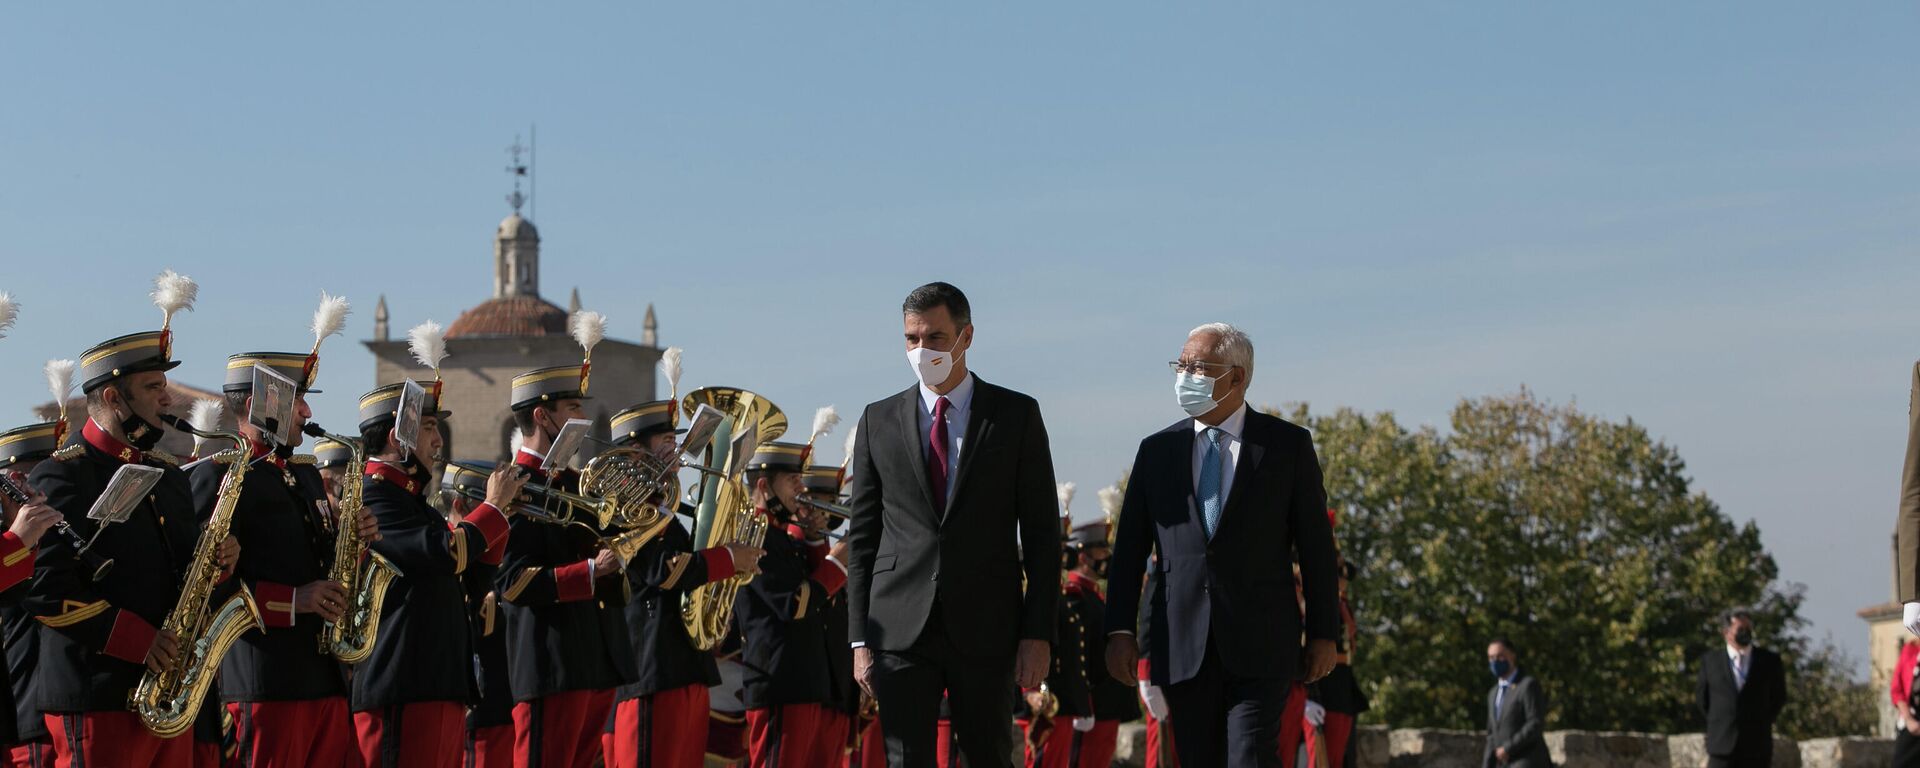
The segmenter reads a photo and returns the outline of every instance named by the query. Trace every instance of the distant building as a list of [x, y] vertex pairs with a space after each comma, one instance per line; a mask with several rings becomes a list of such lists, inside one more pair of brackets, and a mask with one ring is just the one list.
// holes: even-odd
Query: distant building
[[[188, 418], [194, 402], [201, 399], [222, 402], [223, 397], [219, 392], [200, 389], [169, 378], [167, 388], [174, 404], [165, 412], [184, 420]], [[177, 430], [165, 429], [157, 448], [186, 461], [193, 453], [195, 439]], [[68, 402], [68, 413], [69, 422], [67, 443], [77, 441], [88, 416], [84, 396], [74, 396]], [[51, 421], [59, 417], [59, 407], [54, 401], [47, 401], [33, 408], [34, 416], [43, 421]], [[233, 429], [233, 418], [229, 415], [223, 418], [223, 429]], [[229, 446], [224, 442], [215, 444], [216, 448]], [[8, 424], [4, 429], [19, 425]]]
[[[1903, 607], [1898, 600], [1898, 584], [1889, 584], [1892, 589], [1889, 602], [1861, 609], [1856, 614], [1869, 624], [1869, 648], [1870, 680], [1880, 721], [1875, 736], [1890, 738], [1896, 735], [1896, 716], [1889, 695], [1892, 674], [1902, 647], [1911, 637], [1902, 625]], [[1892, 573], [1898, 574], [1898, 550], [1895, 542], [1892, 551]]]
[[[583, 351], [568, 334], [568, 315], [580, 305], [576, 289], [568, 311], [540, 297], [540, 238], [535, 226], [516, 211], [501, 222], [494, 236], [493, 296], [463, 313], [447, 327], [447, 359], [441, 372], [444, 383], [441, 404], [453, 413], [442, 429], [448, 440], [447, 457], [465, 460], [499, 460], [507, 458], [515, 427], [509, 407], [510, 383], [514, 375], [536, 368], [580, 363]], [[655, 367], [661, 356], [652, 305], [647, 307], [641, 344], [607, 338], [594, 348], [586, 413], [596, 423], [595, 437], [607, 439], [609, 417], [627, 406], [655, 398]], [[366, 389], [408, 378], [427, 384], [433, 373], [413, 360], [405, 336], [406, 329], [429, 318], [419, 317], [399, 324], [398, 338], [394, 338], [385, 296], [376, 309], [373, 339], [363, 342], [376, 358], [375, 380]], [[613, 329], [635, 319], [615, 311], [607, 312]], [[583, 454], [598, 452], [591, 443], [582, 449]]]

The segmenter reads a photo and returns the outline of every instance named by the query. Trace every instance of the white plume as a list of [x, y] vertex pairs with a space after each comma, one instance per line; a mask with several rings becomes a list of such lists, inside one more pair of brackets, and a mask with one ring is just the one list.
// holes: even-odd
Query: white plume
[[1070, 506], [1077, 489], [1076, 483], [1072, 482], [1064, 482], [1057, 485], [1057, 493], [1061, 506], [1063, 515], [1070, 510]]
[[1124, 494], [1118, 485], [1104, 487], [1097, 492], [1102, 510], [1110, 521], [1117, 519], [1123, 502]]
[[418, 325], [409, 330], [408, 335], [410, 352], [417, 362], [437, 372], [448, 355], [445, 342], [445, 332], [441, 325], [429, 320]]
[[170, 327], [171, 317], [180, 310], [191, 311], [197, 298], [198, 286], [191, 278], [168, 269], [155, 278], [155, 288], [150, 294], [153, 301], [163, 312], [163, 328]]
[[807, 443], [811, 444], [820, 437], [827, 435], [838, 425], [841, 419], [834, 407], [830, 405], [816, 410], [813, 422], [812, 431]]
[[[223, 416], [224, 407], [221, 400], [212, 398], [195, 399], [190, 409], [189, 422], [196, 431], [204, 433], [218, 430]], [[195, 435], [195, 455], [204, 454], [202, 448], [207, 439]]]
[[325, 338], [339, 333], [342, 329], [346, 318], [351, 312], [350, 304], [345, 297], [332, 296], [323, 291], [321, 295], [321, 301], [314, 314], [311, 329], [314, 334], [316, 351]]
[[210, 432], [218, 430], [223, 417], [224, 407], [221, 400], [212, 398], [203, 398], [194, 400], [190, 410], [189, 422], [195, 429], [204, 432]]
[[56, 406], [64, 411], [65, 404], [69, 398], [73, 385], [73, 378], [76, 366], [75, 361], [66, 359], [49, 360], [43, 368]]
[[659, 365], [662, 372], [669, 384], [669, 392], [676, 397], [682, 372], [682, 363], [683, 349], [679, 347], [670, 347], [664, 351]]
[[569, 320], [570, 335], [585, 351], [590, 356], [592, 350], [604, 337], [607, 318], [599, 312], [582, 310], [573, 314]]
[[844, 444], [844, 452], [843, 465], [849, 462], [855, 450], [858, 431], [856, 424], [856, 428], [849, 431]]
[[510, 437], [509, 452], [509, 461], [511, 461], [513, 456], [517, 456], [521, 449], [524, 443], [524, 435], [516, 429]]
[[0, 292], [0, 338], [5, 338], [5, 332], [12, 327], [18, 315], [19, 305], [9, 293]]

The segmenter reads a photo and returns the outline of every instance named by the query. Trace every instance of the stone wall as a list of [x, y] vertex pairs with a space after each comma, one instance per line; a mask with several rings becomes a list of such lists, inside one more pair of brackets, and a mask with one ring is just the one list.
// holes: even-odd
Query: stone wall
[[[1700, 768], [1706, 764], [1704, 737], [1699, 734], [1668, 735], [1608, 732], [1554, 731], [1545, 736], [1554, 764], [1563, 768]], [[1484, 748], [1483, 732], [1365, 727], [1356, 730], [1353, 746], [1359, 768], [1479, 768]], [[1892, 740], [1853, 738], [1814, 739], [1802, 742], [1777, 738], [1773, 768], [1860, 768], [1889, 765], [1892, 758]], [[1144, 765], [1144, 726], [1136, 723], [1122, 726], [1114, 766], [1132, 768]]]

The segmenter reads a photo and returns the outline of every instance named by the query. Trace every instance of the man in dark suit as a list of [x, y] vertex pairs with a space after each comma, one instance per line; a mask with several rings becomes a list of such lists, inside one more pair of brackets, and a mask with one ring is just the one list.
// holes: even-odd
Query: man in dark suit
[[[1164, 689], [1171, 711], [1181, 766], [1279, 766], [1278, 730], [1289, 687], [1299, 677], [1313, 683], [1334, 667], [1339, 626], [1336, 557], [1319, 466], [1310, 434], [1303, 428], [1248, 408], [1244, 400], [1253, 369], [1253, 346], [1244, 332], [1217, 322], [1194, 329], [1174, 364], [1177, 401], [1190, 417], [1142, 440], [1122, 505], [1110, 571], [1106, 664], [1113, 678], [1132, 683], [1139, 651], [1134, 632], [1148, 555], [1158, 553], [1159, 586], [1147, 597], [1154, 609], [1150, 668], [1153, 682]], [[1304, 617], [1291, 573], [1297, 557], [1304, 599], [1305, 667], [1290, 649], [1299, 647]]]
[[879, 701], [890, 766], [935, 766], [935, 737], [942, 691], [948, 692], [952, 723], [969, 767], [1010, 766], [1013, 687], [1037, 687], [1049, 667], [1049, 647], [1060, 590], [1060, 538], [1050, 446], [1038, 406], [1031, 397], [980, 380], [967, 369], [965, 356], [974, 337], [969, 304], [961, 290], [941, 282], [916, 288], [902, 304], [907, 355], [920, 383], [867, 407], [859, 424], [852, 465], [848, 603], [856, 680]]
[[1737, 611], [1730, 613], [1723, 624], [1724, 647], [1708, 651], [1701, 657], [1697, 701], [1707, 721], [1706, 744], [1710, 766], [1765, 768], [1771, 764], [1773, 748], [1772, 727], [1787, 699], [1784, 669], [1779, 654], [1754, 645], [1752, 617], [1747, 612]]
[[1497, 682], [1488, 695], [1488, 736], [1482, 763], [1485, 768], [1548, 768], [1553, 765], [1544, 738], [1547, 697], [1538, 680], [1524, 673], [1518, 665], [1516, 648], [1510, 639], [1500, 637], [1491, 641], [1487, 651], [1490, 669]]

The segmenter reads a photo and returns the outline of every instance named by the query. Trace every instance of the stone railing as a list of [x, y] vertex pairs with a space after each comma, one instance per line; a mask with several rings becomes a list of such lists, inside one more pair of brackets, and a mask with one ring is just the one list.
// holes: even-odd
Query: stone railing
[[[1554, 731], [1545, 736], [1554, 764], [1560, 768], [1700, 768], [1707, 763], [1703, 734], [1670, 735], [1610, 732]], [[1367, 727], [1357, 729], [1351, 749], [1356, 750], [1356, 764], [1362, 768], [1479, 768], [1486, 739], [1483, 732]], [[1797, 742], [1779, 737], [1776, 741], [1774, 768], [1849, 768], [1891, 765], [1893, 741], [1884, 739], [1830, 738]], [[1144, 764], [1144, 726], [1136, 723], [1122, 726], [1114, 765], [1134, 768]]]

